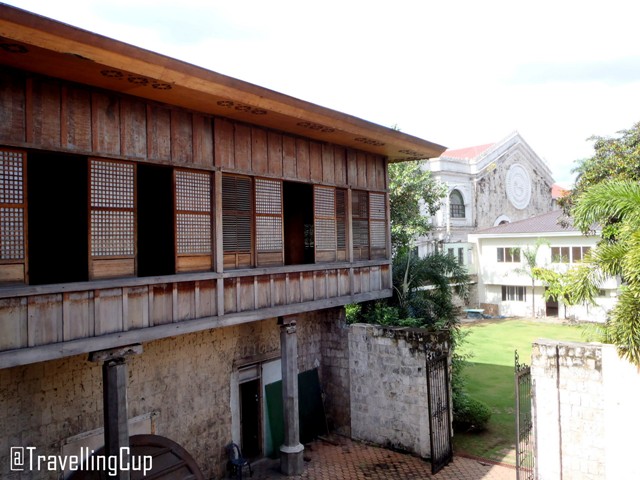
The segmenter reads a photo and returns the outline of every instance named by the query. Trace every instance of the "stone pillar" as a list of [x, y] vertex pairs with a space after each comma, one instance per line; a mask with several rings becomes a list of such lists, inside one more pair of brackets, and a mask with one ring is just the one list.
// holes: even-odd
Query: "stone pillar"
[[[127, 368], [126, 361], [129, 356], [142, 353], [142, 345], [134, 345], [126, 347], [96, 352], [92, 352], [89, 357], [89, 361], [102, 362], [103, 384], [103, 411], [104, 421], [105, 455], [121, 458], [120, 452], [122, 448], [129, 448], [127, 392]], [[119, 469], [114, 479], [119, 480], [130, 480], [129, 470], [123, 471]]]
[[279, 317], [278, 322], [280, 326], [281, 359], [282, 377], [283, 406], [284, 428], [284, 444], [280, 447], [281, 469], [282, 473], [288, 476], [300, 475], [303, 471], [303, 446], [300, 442], [298, 394], [297, 340], [296, 323], [295, 317]]

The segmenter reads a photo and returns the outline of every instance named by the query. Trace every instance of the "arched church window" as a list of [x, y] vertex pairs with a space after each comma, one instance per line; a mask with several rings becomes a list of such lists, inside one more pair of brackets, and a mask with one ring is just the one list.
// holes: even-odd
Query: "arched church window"
[[451, 218], [465, 218], [465, 207], [463, 198], [461, 194], [458, 190], [453, 190], [450, 194], [449, 198], [450, 208], [450, 214]]

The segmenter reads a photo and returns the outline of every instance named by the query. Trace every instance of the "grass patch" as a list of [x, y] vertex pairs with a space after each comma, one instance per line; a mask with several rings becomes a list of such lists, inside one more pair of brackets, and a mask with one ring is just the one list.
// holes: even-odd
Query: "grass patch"
[[467, 381], [467, 390], [470, 396], [486, 403], [493, 412], [486, 431], [474, 433], [456, 433], [454, 437], [454, 448], [457, 453], [466, 453], [471, 455], [496, 461], [515, 464], [515, 419], [514, 350], [518, 350], [521, 363], [530, 363], [532, 343], [539, 338], [570, 341], [583, 341], [583, 327], [570, 325], [522, 320], [503, 320], [495, 322], [480, 322], [461, 327], [470, 333], [460, 351], [464, 354], [471, 354], [470, 363], [464, 371]]

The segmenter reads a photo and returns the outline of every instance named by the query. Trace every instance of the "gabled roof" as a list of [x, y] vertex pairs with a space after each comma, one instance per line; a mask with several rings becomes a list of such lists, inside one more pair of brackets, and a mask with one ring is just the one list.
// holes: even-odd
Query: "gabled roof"
[[4, 4], [0, 4], [0, 65], [135, 96], [208, 114], [221, 116], [325, 142], [329, 142], [388, 157], [391, 162], [438, 157], [446, 149], [438, 144], [295, 98], [122, 42], [78, 28]]
[[566, 228], [558, 223], [563, 215], [562, 210], [555, 210], [550, 212], [532, 217], [526, 219], [481, 230], [474, 233], [478, 235], [520, 234], [553, 233], [568, 232], [581, 233], [574, 227], [570, 217]]

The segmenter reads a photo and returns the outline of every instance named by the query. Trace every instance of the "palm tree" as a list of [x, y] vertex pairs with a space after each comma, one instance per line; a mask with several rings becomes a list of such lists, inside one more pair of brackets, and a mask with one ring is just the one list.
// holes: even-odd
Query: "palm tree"
[[611, 311], [605, 330], [606, 340], [616, 345], [623, 357], [640, 366], [640, 184], [632, 181], [610, 180], [593, 186], [579, 196], [572, 211], [575, 226], [585, 233], [592, 231], [594, 225], [602, 226], [602, 239], [596, 248], [592, 249], [588, 258], [574, 274], [571, 278], [572, 291], [575, 301], [593, 301], [600, 283], [608, 277], [619, 277], [622, 281], [621, 291], [616, 305]]
[[393, 278], [394, 296], [391, 302], [400, 308], [400, 317], [420, 319], [423, 326], [432, 325], [440, 322], [449, 325], [455, 324], [457, 313], [452, 300], [453, 292], [464, 298], [468, 295], [468, 277], [465, 267], [459, 264], [453, 256], [440, 253], [433, 253], [422, 258], [408, 250], [397, 252], [394, 257], [393, 270]]

